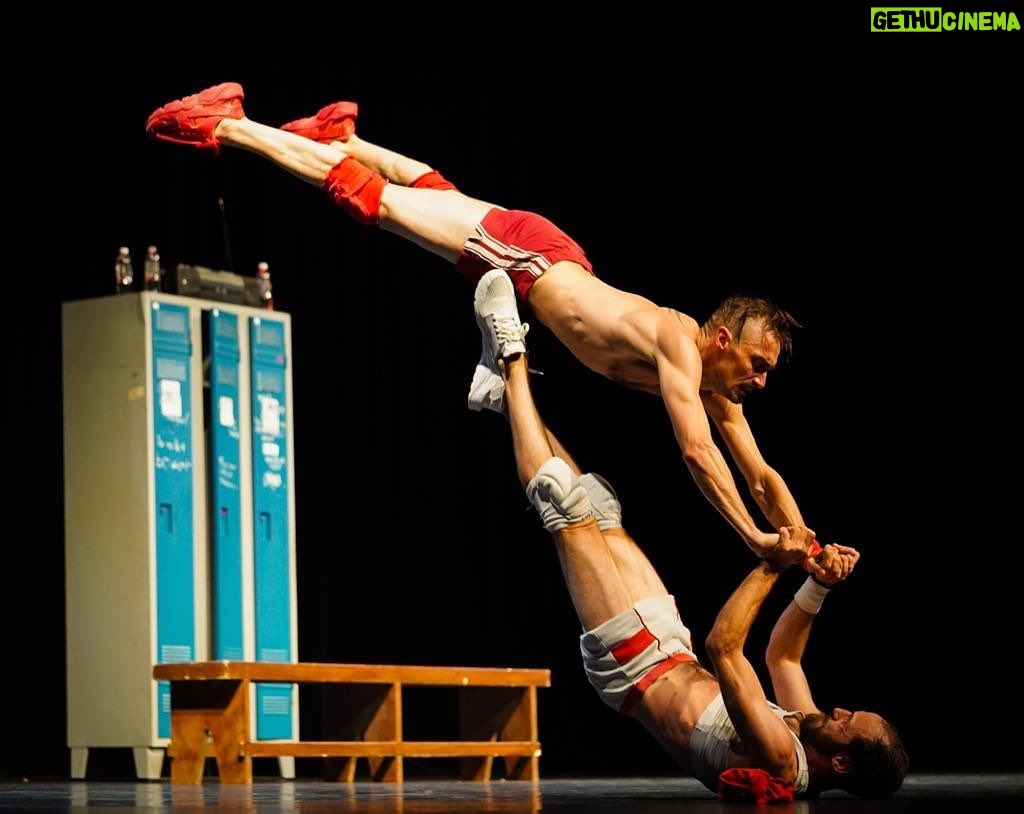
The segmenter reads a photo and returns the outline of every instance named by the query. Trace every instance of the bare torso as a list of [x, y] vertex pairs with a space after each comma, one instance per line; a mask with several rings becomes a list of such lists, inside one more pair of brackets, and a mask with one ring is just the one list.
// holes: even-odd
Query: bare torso
[[632, 714], [684, 770], [692, 771], [689, 752], [690, 738], [696, 723], [708, 705], [719, 692], [719, 685], [713, 674], [695, 662], [679, 665], [667, 671], [645, 690], [638, 704], [634, 707]]
[[663, 331], [679, 332], [695, 343], [700, 325], [685, 314], [658, 305], [644, 297], [614, 288], [572, 262], [564, 261], [551, 266], [534, 284], [530, 293], [530, 306], [536, 315], [582, 363], [591, 369], [618, 383], [655, 394], [660, 394], [655, 357], [659, 341], [664, 341]]
[[[719, 683], [711, 672], [694, 662], [679, 665], [665, 672], [645, 691], [631, 713], [678, 764], [684, 771], [693, 772], [690, 755], [690, 740], [696, 724], [707, 707], [720, 691]], [[751, 767], [756, 764], [745, 754], [741, 743], [735, 743], [729, 762], [730, 767]], [[795, 735], [799, 733], [799, 715], [786, 716], [782, 720]], [[788, 779], [795, 779], [798, 767], [797, 757], [794, 752], [791, 768], [780, 773]]]

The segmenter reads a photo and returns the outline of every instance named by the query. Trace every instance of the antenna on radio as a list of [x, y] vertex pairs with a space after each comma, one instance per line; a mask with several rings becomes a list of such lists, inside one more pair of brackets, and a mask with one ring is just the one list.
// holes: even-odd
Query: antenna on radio
[[218, 197], [218, 206], [221, 218], [222, 236], [224, 247], [226, 266], [227, 271], [233, 271], [233, 264], [229, 234], [226, 217], [224, 200], [223, 197]]

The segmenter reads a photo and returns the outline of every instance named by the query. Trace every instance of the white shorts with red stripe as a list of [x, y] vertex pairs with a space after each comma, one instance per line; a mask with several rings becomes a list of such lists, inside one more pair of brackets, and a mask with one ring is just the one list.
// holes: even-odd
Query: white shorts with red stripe
[[632, 608], [608, 620], [580, 637], [581, 654], [588, 679], [603, 701], [615, 710], [627, 714], [643, 692], [663, 673], [678, 663], [697, 661], [692, 649], [690, 630], [681, 622], [673, 595], [661, 595], [640, 600]]

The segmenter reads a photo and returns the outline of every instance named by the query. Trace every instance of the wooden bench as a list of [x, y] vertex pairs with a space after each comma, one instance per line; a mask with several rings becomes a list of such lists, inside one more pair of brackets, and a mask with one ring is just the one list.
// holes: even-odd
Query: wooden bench
[[[152, 678], [171, 683], [171, 734], [167, 754], [171, 761], [171, 783], [201, 784], [206, 757], [214, 757], [222, 783], [253, 783], [253, 757], [324, 758], [324, 778], [348, 783], [355, 779], [357, 758], [366, 758], [374, 781], [403, 782], [403, 757], [460, 758], [460, 780], [490, 780], [495, 757], [502, 758], [507, 779], [539, 780], [539, 752], [536, 688], [550, 686], [550, 671], [546, 669], [348, 664], [214, 661], [155, 665]], [[338, 709], [331, 708], [330, 723], [339, 740], [255, 740], [252, 733], [252, 682], [345, 685], [332, 694]], [[405, 740], [403, 736], [403, 691], [407, 687], [457, 687], [458, 740]]]

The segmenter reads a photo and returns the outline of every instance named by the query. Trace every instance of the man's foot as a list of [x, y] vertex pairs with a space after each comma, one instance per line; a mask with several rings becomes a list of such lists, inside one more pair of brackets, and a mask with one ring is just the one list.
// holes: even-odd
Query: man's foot
[[499, 359], [526, 352], [525, 337], [529, 329], [529, 324], [520, 322], [513, 283], [507, 273], [500, 269], [493, 269], [481, 277], [475, 290], [474, 303], [475, 316], [483, 339], [482, 357], [492, 365]]
[[213, 134], [217, 126], [224, 118], [240, 119], [245, 116], [242, 105], [244, 94], [240, 83], [228, 82], [208, 88], [196, 94], [165, 104], [150, 115], [146, 124], [146, 133], [156, 139], [208, 149], [219, 152], [220, 143]]
[[501, 414], [505, 414], [504, 392], [505, 388], [504, 381], [485, 349], [475, 369], [468, 395], [467, 402], [469, 409], [478, 412], [485, 409], [493, 411]]
[[300, 119], [281, 125], [280, 129], [323, 143], [329, 143], [333, 141], [345, 141], [354, 133], [356, 119], [358, 115], [358, 104], [353, 102], [342, 101], [330, 104], [322, 108], [314, 116]]

